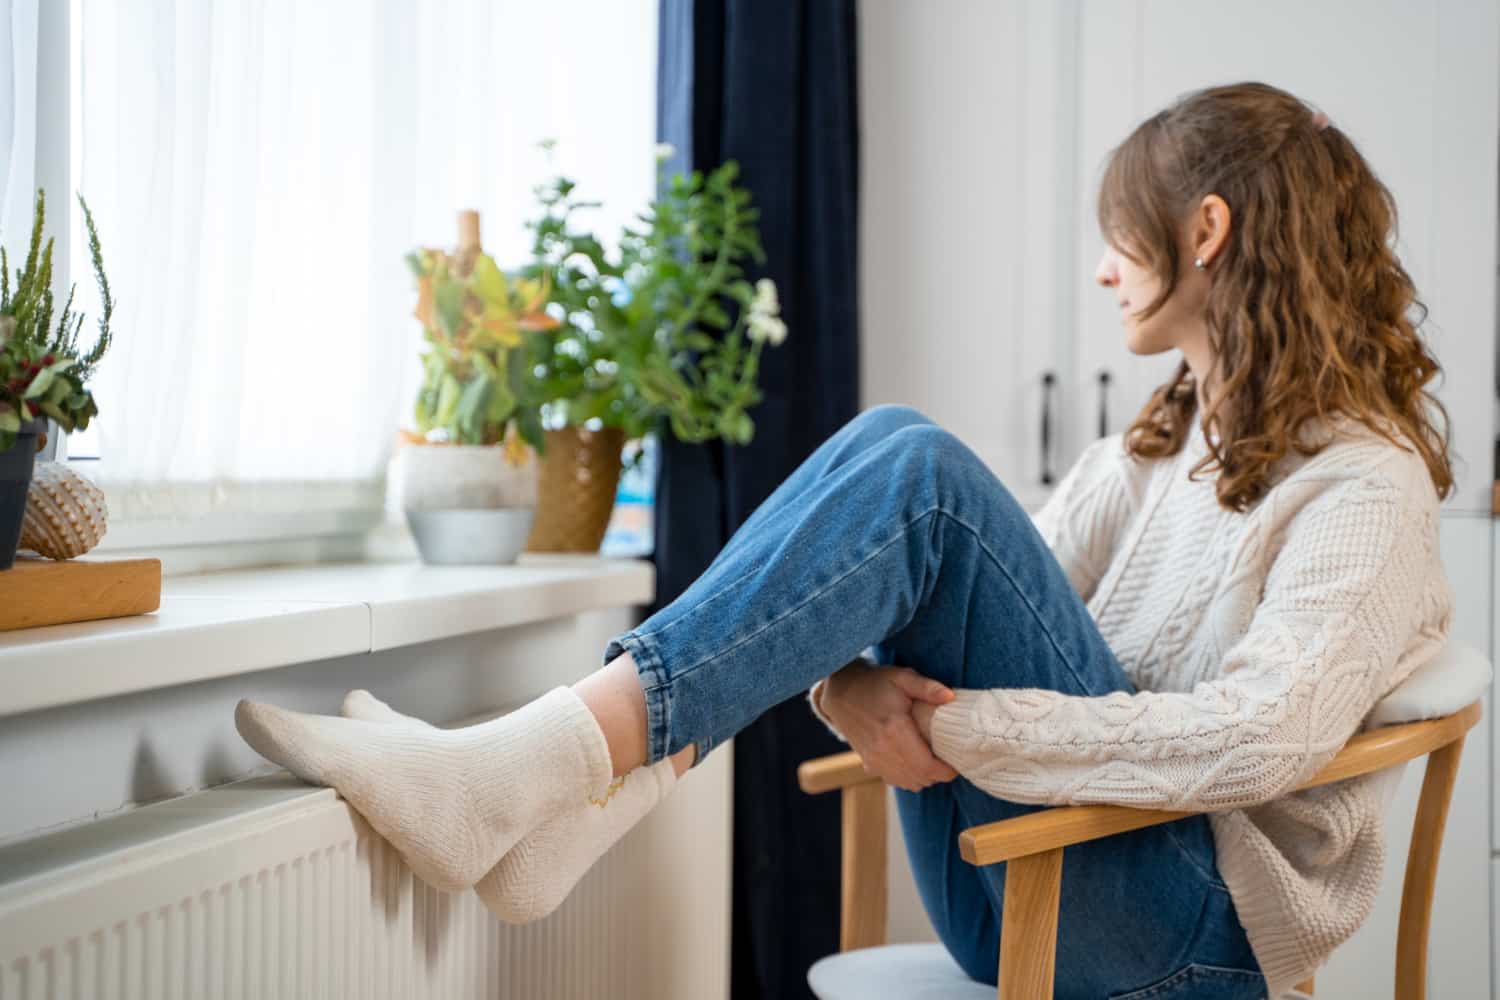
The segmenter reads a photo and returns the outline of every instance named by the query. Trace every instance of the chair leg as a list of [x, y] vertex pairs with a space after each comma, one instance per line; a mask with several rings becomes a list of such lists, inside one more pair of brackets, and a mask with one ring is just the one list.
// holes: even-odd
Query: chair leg
[[1295, 988], [1307, 996], [1310, 997], [1314, 996], [1314, 978], [1310, 978], [1298, 984]]
[[1428, 757], [1406, 865], [1397, 942], [1395, 1000], [1424, 1000], [1426, 993], [1427, 948], [1439, 853], [1464, 741], [1462, 736], [1453, 742], [1432, 752]]
[[1063, 849], [1057, 848], [1039, 854], [1013, 859], [1007, 862], [1002, 919], [998, 981], [998, 1000], [1050, 1000], [1053, 994]]
[[842, 843], [840, 951], [884, 945], [887, 929], [887, 817], [886, 786], [877, 780], [845, 787], [842, 791]]

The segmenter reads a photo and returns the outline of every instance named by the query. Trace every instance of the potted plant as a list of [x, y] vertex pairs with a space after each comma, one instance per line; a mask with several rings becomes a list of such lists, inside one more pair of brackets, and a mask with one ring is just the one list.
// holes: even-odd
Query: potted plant
[[507, 277], [480, 245], [478, 213], [460, 213], [460, 241], [454, 253], [424, 247], [406, 257], [419, 291], [415, 315], [422, 324], [426, 348], [422, 356], [423, 379], [414, 407], [415, 430], [401, 432], [392, 482], [424, 559], [429, 562], [508, 562], [516, 557], [529, 529], [535, 505], [536, 464], [533, 449], [542, 443], [542, 430], [532, 381], [528, 380], [529, 347], [522, 333], [542, 333], [559, 325], [544, 309], [548, 295], [545, 281]]
[[52, 289], [52, 238], [41, 244], [45, 218], [45, 193], [39, 190], [25, 265], [15, 270], [13, 284], [9, 262], [4, 249], [0, 247], [0, 571], [13, 565], [39, 440], [49, 418], [62, 431], [83, 430], [98, 411], [92, 392], [85, 386], [111, 342], [109, 323], [113, 308], [94, 222], [85, 200], [80, 196], [95, 279], [99, 287], [102, 314], [98, 322], [98, 338], [88, 353], [81, 353], [77, 342], [85, 316], [73, 311], [73, 288], [58, 313]]
[[[659, 193], [635, 226], [626, 227], [612, 257], [592, 233], [575, 228], [574, 214], [592, 204], [578, 199], [574, 182], [561, 176], [537, 189], [543, 210], [534, 228], [533, 261], [525, 273], [551, 285], [552, 311], [562, 324], [556, 334], [536, 341], [536, 376], [551, 425], [543, 448], [538, 519], [527, 547], [536, 550], [596, 551], [605, 533], [620, 471], [622, 443], [663, 426], [683, 442], [720, 438], [743, 445], [754, 436], [750, 409], [763, 398], [756, 384], [763, 345], [779, 345], [786, 335], [774, 284], [767, 278], [751, 284], [745, 266], [765, 262], [749, 192], [737, 185], [738, 165], [732, 160], [710, 172], [660, 178]], [[671, 153], [659, 149], [659, 165]]]

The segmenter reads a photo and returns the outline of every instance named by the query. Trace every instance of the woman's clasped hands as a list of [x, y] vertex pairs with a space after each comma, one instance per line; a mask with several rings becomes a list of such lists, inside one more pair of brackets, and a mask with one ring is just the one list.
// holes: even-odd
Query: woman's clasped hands
[[954, 699], [952, 689], [907, 667], [874, 665], [862, 660], [853, 662], [827, 678], [817, 696], [818, 706], [860, 756], [867, 773], [897, 787], [913, 792], [957, 778], [957, 772], [933, 754], [930, 741], [931, 720], [936, 708]]

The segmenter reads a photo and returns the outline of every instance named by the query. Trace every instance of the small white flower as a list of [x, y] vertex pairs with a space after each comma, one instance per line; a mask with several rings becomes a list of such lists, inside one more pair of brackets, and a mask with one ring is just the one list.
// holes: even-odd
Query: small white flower
[[750, 340], [755, 341], [768, 341], [774, 346], [779, 345], [786, 337], [787, 327], [779, 317], [779, 301], [775, 284], [770, 278], [762, 278], [757, 281], [753, 298], [748, 307], [747, 323]]
[[784, 340], [787, 333], [787, 328], [784, 322], [777, 317], [752, 310], [748, 319], [748, 336], [753, 341], [767, 341], [773, 346], [779, 346]]
[[773, 280], [768, 278], [761, 278], [756, 282], [754, 298], [751, 305], [752, 311], [774, 316], [779, 314], [779, 300], [776, 286]]
[[675, 156], [676, 152], [674, 144], [662, 142], [655, 145], [655, 157], [658, 162], [668, 160]]
[[768, 326], [769, 334], [769, 341], [773, 347], [778, 346], [785, 340], [787, 333], [787, 328], [785, 323], [778, 318], [766, 320]]

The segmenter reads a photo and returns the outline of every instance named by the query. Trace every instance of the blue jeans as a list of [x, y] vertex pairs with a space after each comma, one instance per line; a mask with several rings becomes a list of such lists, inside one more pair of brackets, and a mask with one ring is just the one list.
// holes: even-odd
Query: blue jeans
[[[952, 435], [909, 407], [879, 406], [861, 413], [816, 450], [742, 525], [706, 571], [676, 600], [607, 645], [604, 662], [630, 651], [645, 691], [652, 762], [694, 743], [699, 759], [772, 706], [801, 692], [874, 646], [878, 661], [909, 666], [954, 688], [1039, 687], [1085, 696], [1135, 690], [1028, 515], [977, 456]], [[1057, 998], [1250, 1000], [1264, 996], [1266, 986], [1215, 862], [1215, 849], [1206, 817], [1194, 816], [1065, 850], [1057, 947]], [[915, 793], [896, 792], [909, 858], [923, 904], [940, 938], [968, 976], [995, 984], [1006, 866], [974, 867], [960, 859], [956, 837], [966, 827], [1024, 814], [1042, 807], [998, 800], [962, 778]]]

